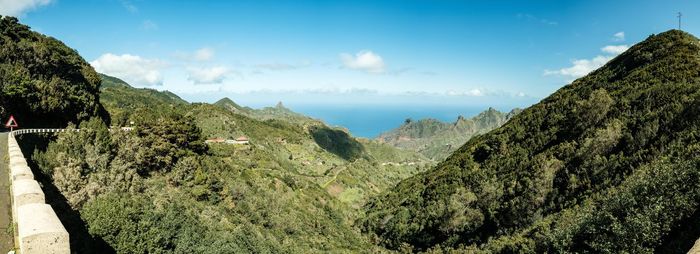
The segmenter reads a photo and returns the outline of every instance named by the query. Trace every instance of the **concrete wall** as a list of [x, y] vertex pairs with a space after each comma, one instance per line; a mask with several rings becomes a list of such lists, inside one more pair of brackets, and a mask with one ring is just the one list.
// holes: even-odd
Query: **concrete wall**
[[38, 253], [42, 254], [61, 253], [70, 254], [69, 235], [65, 228], [50, 205], [46, 204], [44, 194], [38, 182], [34, 180], [34, 176], [25, 159], [14, 136], [16, 134], [22, 134], [16, 131], [8, 134], [8, 149], [10, 172], [12, 204], [12, 210], [14, 225], [17, 233], [16, 242], [18, 242], [21, 254], [29, 254]]
[[688, 254], [700, 254], [700, 239], [698, 239], [695, 243], [693, 247], [688, 251]]

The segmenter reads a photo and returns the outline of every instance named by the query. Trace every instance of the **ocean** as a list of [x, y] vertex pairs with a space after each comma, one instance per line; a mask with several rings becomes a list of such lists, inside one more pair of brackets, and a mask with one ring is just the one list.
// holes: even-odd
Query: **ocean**
[[[353, 136], [357, 137], [374, 138], [383, 132], [396, 128], [402, 125], [407, 118], [418, 120], [426, 118], [432, 118], [447, 122], [455, 122], [459, 115], [469, 118], [478, 114], [488, 109], [488, 107], [481, 107], [469, 106], [465, 107], [449, 106], [342, 106], [316, 106], [307, 105], [303, 106], [288, 106], [291, 110], [323, 121], [330, 126], [341, 126], [347, 128]], [[495, 108], [500, 111], [509, 112], [512, 108]]]

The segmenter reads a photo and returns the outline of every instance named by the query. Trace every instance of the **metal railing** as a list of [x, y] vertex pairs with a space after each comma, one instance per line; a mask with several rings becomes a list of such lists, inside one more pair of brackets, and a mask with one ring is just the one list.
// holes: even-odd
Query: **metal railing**
[[[33, 128], [29, 129], [25, 129], [15, 130], [8, 133], [13, 136], [18, 135], [24, 134], [45, 133], [57, 133], [70, 131], [74, 132], [78, 132], [81, 130], [79, 129], [71, 129], [51, 128]], [[118, 130], [127, 132], [135, 130], [134, 129], [134, 127], [121, 127], [116, 130]], [[110, 128], [109, 131], [111, 132], [115, 130], [117, 128]]]
[[35, 128], [33, 129], [23, 129], [11, 131], [10, 134], [14, 136], [17, 135], [33, 133], [56, 133], [60, 132], [73, 131], [78, 132], [81, 130], [79, 129], [69, 129], [49, 128]]

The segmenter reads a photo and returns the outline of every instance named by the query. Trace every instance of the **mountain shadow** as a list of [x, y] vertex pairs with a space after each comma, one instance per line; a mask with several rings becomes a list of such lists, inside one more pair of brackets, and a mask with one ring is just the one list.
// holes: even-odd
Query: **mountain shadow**
[[364, 146], [353, 138], [347, 133], [341, 130], [332, 129], [325, 126], [311, 126], [309, 131], [315, 141], [321, 148], [342, 158], [349, 161], [353, 161], [361, 157], [365, 154], [365, 150]]
[[[40, 183], [45, 195], [45, 199], [47, 204], [51, 205], [62, 224], [66, 229], [69, 235], [70, 241], [70, 249], [75, 253], [116, 253], [116, 250], [107, 244], [102, 238], [93, 236], [89, 233], [88, 226], [81, 217], [79, 212], [71, 207], [67, 199], [54, 184], [51, 178], [39, 170], [33, 170], [36, 180]], [[25, 134], [17, 137], [22, 151], [25, 157], [36, 153], [34, 151], [42, 151], [46, 150], [47, 144], [54, 138], [53, 134]], [[39, 168], [33, 159], [26, 159], [31, 169], [35, 169]]]

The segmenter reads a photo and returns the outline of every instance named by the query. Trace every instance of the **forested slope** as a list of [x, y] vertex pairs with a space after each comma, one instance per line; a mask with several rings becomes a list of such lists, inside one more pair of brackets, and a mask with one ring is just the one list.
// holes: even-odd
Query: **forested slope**
[[391, 248], [412, 247], [417, 250], [458, 248], [465, 250], [507, 253], [516, 252], [577, 252], [608, 253], [686, 252], [699, 235], [700, 181], [699, 141], [700, 137], [700, 46], [696, 37], [681, 31], [672, 30], [648, 38], [593, 72], [562, 88], [536, 105], [526, 109], [500, 128], [471, 140], [433, 169], [403, 181], [395, 188], [368, 203], [364, 229], [378, 236], [381, 243]]
[[128, 126], [132, 125], [128, 120], [135, 114], [139, 114], [145, 111], [160, 112], [165, 112], [174, 111], [174, 107], [190, 104], [176, 95], [168, 91], [158, 91], [154, 89], [144, 88], [133, 88], [127, 83], [120, 79], [103, 74], [99, 74], [102, 81], [100, 89], [101, 102], [108, 111], [113, 120], [113, 125], [118, 126]]
[[15, 17], [0, 17], [0, 118], [5, 119], [12, 114], [23, 127], [65, 127], [68, 122], [77, 123], [97, 116], [109, 122], [107, 113], [99, 102], [99, 93], [100, 77], [86, 61], [75, 51], [56, 39], [31, 31], [29, 27], [19, 23]]

